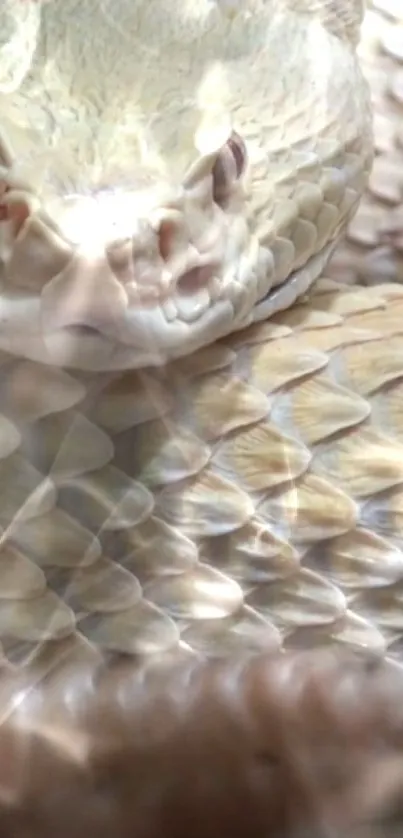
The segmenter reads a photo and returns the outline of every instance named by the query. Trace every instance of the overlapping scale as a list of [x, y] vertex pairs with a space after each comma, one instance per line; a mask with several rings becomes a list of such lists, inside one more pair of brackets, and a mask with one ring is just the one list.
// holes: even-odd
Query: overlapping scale
[[[401, 525], [403, 506], [403, 292], [400, 285], [344, 289], [323, 278], [307, 301], [163, 368], [102, 374], [58, 368], [1, 354], [0, 388], [0, 644], [11, 664], [61, 649], [97, 654], [97, 650], [141, 656], [178, 649], [213, 655], [232, 649], [335, 643], [384, 654], [399, 648], [398, 604], [403, 576]], [[329, 270], [329, 276], [353, 280], [400, 279], [401, 125], [401, 11], [391, 0], [374, 0], [365, 22], [361, 49], [374, 100], [377, 156], [369, 188], [348, 237]], [[350, 199], [331, 168], [323, 172], [320, 186], [304, 183], [296, 195], [300, 216], [283, 202], [280, 230], [291, 231], [302, 255], [315, 219], [318, 234], [329, 227], [331, 209]], [[18, 258], [34, 252], [44, 284], [64, 267], [70, 253], [44, 242], [40, 222], [30, 226]], [[285, 264], [290, 257], [280, 239], [275, 258]], [[10, 261], [6, 281], [11, 284], [20, 266]]]
[[359, 51], [365, 73], [370, 85], [374, 116], [374, 134], [376, 155], [368, 187], [361, 202], [357, 213], [351, 222], [344, 246], [338, 248], [329, 267], [329, 274], [344, 282], [370, 284], [403, 280], [403, 7], [399, 0], [370, 0], [363, 27]]
[[140, 660], [170, 651], [216, 657], [239, 651], [335, 644], [375, 655], [397, 657], [403, 626], [399, 614], [403, 577], [403, 545], [401, 529], [403, 510], [403, 435], [402, 388], [403, 328], [401, 287], [386, 284], [361, 290], [322, 279], [307, 300], [277, 316], [272, 323], [255, 326], [168, 367], [103, 376], [64, 371], [6, 357], [0, 395], [0, 423], [4, 429], [1, 461], [0, 636], [3, 657], [15, 666], [28, 660], [103, 653], [128, 655]]

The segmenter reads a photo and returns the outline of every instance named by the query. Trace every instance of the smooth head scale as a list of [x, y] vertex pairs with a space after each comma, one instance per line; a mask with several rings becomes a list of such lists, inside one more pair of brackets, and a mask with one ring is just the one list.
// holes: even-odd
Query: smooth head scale
[[353, 49], [361, 17], [361, 0], [248, 2], [185, 1], [167, 4], [161, 0], [79, 0], [8, 0], [2, 12], [11, 35], [0, 49], [0, 160], [2, 164], [0, 246], [2, 289], [0, 301], [0, 348], [44, 362], [103, 370], [154, 365], [181, 356], [290, 305], [316, 279], [353, 211], [364, 186], [371, 159], [371, 137], [367, 95]]

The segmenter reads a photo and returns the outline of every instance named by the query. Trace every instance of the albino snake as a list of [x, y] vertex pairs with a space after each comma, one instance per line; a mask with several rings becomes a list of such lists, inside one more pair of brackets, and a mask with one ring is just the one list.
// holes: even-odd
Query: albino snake
[[[282, 838], [399, 835], [402, 808], [403, 472], [403, 288], [398, 284], [403, 235], [398, 215], [386, 218], [373, 193], [379, 162], [388, 151], [401, 155], [382, 105], [388, 110], [386, 90], [368, 75], [375, 107], [375, 164], [359, 216], [352, 218], [371, 171], [372, 145], [369, 97], [356, 54], [363, 9], [359, 0], [4, 0], [0, 7], [0, 601], [0, 838], [203, 838]], [[395, 60], [402, 38], [397, 0], [377, 0], [379, 33]], [[393, 188], [378, 177], [378, 198], [389, 206], [402, 203], [398, 168]], [[349, 239], [322, 270], [350, 221]], [[368, 287], [338, 285], [332, 278], [368, 281]], [[376, 284], [376, 265], [385, 266], [384, 284]], [[398, 118], [398, 74], [393, 94]]]
[[250, 0], [233, 4], [208, 0], [178, 2], [173, 8], [160, 0], [121, 0], [117, 2], [6, 0], [4, 14], [17, 16], [14, 51], [9, 40], [0, 82], [0, 160], [4, 165], [4, 216], [10, 220], [3, 234], [3, 283], [0, 314], [0, 348], [40, 361], [75, 365], [82, 369], [138, 368], [179, 357], [291, 305], [317, 279], [343, 227], [356, 208], [372, 161], [371, 128], [368, 98], [354, 51], [362, 12], [362, 0]]

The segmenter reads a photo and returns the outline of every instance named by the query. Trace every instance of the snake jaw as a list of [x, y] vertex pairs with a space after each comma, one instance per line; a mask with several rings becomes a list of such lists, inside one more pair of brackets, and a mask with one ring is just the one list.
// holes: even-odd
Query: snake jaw
[[[230, 168], [227, 148], [219, 168], [219, 183], [226, 186], [222, 193], [223, 207], [214, 198], [214, 175], [217, 157], [200, 166], [198, 178], [194, 173], [187, 186], [171, 192], [165, 206], [157, 205], [161, 191], [146, 200], [150, 208], [148, 217], [136, 218], [139, 195], [109, 190], [92, 196], [72, 196], [69, 200], [59, 199], [43, 212], [36, 198], [26, 191], [11, 190], [5, 194], [10, 205], [18, 209], [25, 194], [30, 213], [23, 217], [3, 252], [3, 297], [4, 319], [0, 336], [2, 348], [50, 363], [68, 363], [69, 356], [84, 368], [132, 367], [159, 364], [193, 351], [231, 331], [248, 325], [270, 306], [276, 311], [278, 292], [274, 301], [270, 299], [274, 264], [270, 249], [261, 244], [252, 231], [244, 210], [246, 197], [238, 157]], [[28, 333], [21, 323], [22, 289], [28, 290], [38, 300], [31, 312]], [[298, 296], [298, 276], [287, 291], [287, 281], [280, 288], [280, 294]], [[305, 270], [303, 291], [311, 279], [310, 272]]]
[[[284, 281], [279, 281], [275, 249], [253, 229], [253, 222], [245, 211], [248, 198], [245, 178], [246, 150], [241, 138], [233, 134], [223, 149], [199, 161], [176, 188], [151, 178], [146, 188], [127, 190], [102, 189], [90, 194], [59, 197], [42, 210], [39, 200], [26, 186], [12, 186], [1, 199], [15, 212], [9, 243], [3, 249], [4, 318], [0, 336], [1, 348], [49, 363], [68, 363], [69, 356], [79, 359], [78, 366], [89, 369], [122, 368], [159, 364], [186, 354], [289, 305], [306, 290], [321, 269], [328, 254], [319, 252], [294, 275], [285, 269]], [[21, 300], [14, 299], [25, 288], [37, 297], [27, 333], [21, 326]]]
[[[101, 189], [92, 193], [60, 196], [42, 204], [26, 185], [15, 187], [10, 172], [10, 183], [5, 182], [2, 199], [9, 230], [8, 246], [3, 248], [3, 288], [12, 308], [4, 315], [10, 324], [17, 312], [14, 297], [24, 289], [38, 295], [39, 319], [31, 324], [29, 334], [36, 333], [44, 346], [60, 332], [65, 348], [74, 341], [79, 345], [90, 336], [92, 343], [107, 341], [113, 353], [120, 344], [132, 353], [131, 365], [163, 362], [204, 344], [228, 331], [231, 326], [248, 318], [257, 298], [257, 276], [261, 250], [252, 236], [244, 212], [246, 197], [242, 179], [246, 163], [245, 147], [240, 137], [232, 135], [224, 148], [197, 163], [182, 184], [173, 188], [158, 178], [141, 178], [139, 189]], [[32, 349], [25, 332], [18, 328], [13, 332], [13, 342], [19, 336], [17, 351], [32, 357]], [[8, 328], [3, 328], [3, 345], [10, 348]]]

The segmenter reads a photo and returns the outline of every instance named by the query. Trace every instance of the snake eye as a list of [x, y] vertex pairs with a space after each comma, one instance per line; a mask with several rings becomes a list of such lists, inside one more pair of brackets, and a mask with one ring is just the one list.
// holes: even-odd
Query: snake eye
[[223, 147], [219, 153], [212, 172], [213, 176], [213, 196], [215, 201], [220, 205], [226, 203], [229, 198], [235, 182], [239, 180], [245, 171], [247, 159], [246, 145], [238, 133], [234, 132]]

